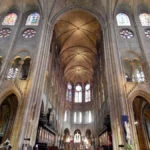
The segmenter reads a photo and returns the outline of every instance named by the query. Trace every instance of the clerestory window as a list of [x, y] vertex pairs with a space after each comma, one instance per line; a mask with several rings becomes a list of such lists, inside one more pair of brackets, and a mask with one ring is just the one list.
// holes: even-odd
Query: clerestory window
[[131, 24], [128, 16], [124, 13], [120, 13], [116, 15], [117, 25], [120, 26], [131, 26]]

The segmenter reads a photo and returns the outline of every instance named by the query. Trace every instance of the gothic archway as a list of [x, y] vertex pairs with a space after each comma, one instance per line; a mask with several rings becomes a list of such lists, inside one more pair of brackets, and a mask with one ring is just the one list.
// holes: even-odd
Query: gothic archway
[[[102, 33], [103, 26], [101, 25], [99, 17], [95, 14], [90, 11], [85, 10], [76, 8], [77, 9], [66, 10], [62, 14], [57, 16], [50, 24], [55, 24], [53, 30], [53, 35], [51, 38], [51, 47], [49, 53], [49, 57], [54, 59], [53, 60], [49, 59], [47, 70], [50, 74], [49, 80], [51, 78], [50, 85], [51, 83], [50, 94], [51, 99], [55, 109], [56, 100], [57, 98], [55, 92], [57, 88], [57, 84], [59, 80], [56, 80], [55, 74], [57, 74], [60, 67], [62, 69], [64, 77], [67, 83], [72, 83], [72, 100], [74, 103], [80, 103], [85, 102], [85, 96], [84, 87], [82, 90], [78, 90], [76, 95], [75, 88], [76, 85], [84, 85], [88, 83], [94, 83], [97, 79], [100, 83], [92, 87], [94, 92], [97, 90], [94, 89], [99, 89], [99, 93], [103, 93], [101, 96], [104, 103], [107, 92], [106, 88], [107, 86], [105, 74], [105, 57], [103, 35], [103, 31]], [[81, 145], [84, 139], [81, 135], [81, 131], [77, 129], [85, 125], [82, 124], [92, 124], [93, 122], [91, 110], [87, 110], [84, 115], [83, 110], [78, 110], [74, 107], [72, 110], [71, 115], [73, 112], [73, 118], [69, 118], [70, 122], [71, 123], [75, 124], [75, 127], [70, 127], [70, 130], [76, 129], [73, 136], [74, 146], [75, 144], [77, 149], [80, 143]], [[98, 78], [94, 78], [96, 75], [94, 68], [97, 64], [98, 69], [103, 71]], [[75, 101], [75, 97], [77, 97], [78, 101]], [[59, 63], [57, 62], [58, 60], [59, 57]]]
[[142, 97], [139, 96], [135, 98], [133, 102], [133, 107], [135, 123], [136, 127], [137, 133], [139, 144], [141, 150], [146, 150], [150, 148], [150, 143], [149, 145], [150, 137], [150, 103]]
[[89, 129], [87, 129], [85, 133], [85, 135], [87, 138], [91, 138], [91, 130]]
[[67, 127], [64, 131], [64, 141], [69, 142], [67, 141], [69, 136], [70, 136], [70, 132], [68, 128]]
[[67, 127], [64, 131], [64, 135], [70, 135], [70, 132], [68, 128]]
[[74, 132], [74, 143], [81, 143], [81, 131], [78, 129], [77, 128]]
[[14, 123], [15, 119], [18, 106], [18, 101], [16, 95], [12, 94], [8, 96], [7, 96], [0, 105], [0, 143], [1, 143], [7, 139], [10, 139], [12, 131], [12, 130]]

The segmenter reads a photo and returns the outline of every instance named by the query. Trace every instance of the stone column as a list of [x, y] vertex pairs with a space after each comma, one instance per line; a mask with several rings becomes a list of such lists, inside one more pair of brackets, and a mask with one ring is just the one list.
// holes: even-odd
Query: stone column
[[[36, 138], [37, 129], [38, 125], [40, 112], [42, 101], [42, 93], [44, 86], [45, 74], [47, 67], [50, 49], [50, 43], [52, 38], [53, 32], [53, 27], [49, 26], [47, 23], [47, 19], [44, 19], [43, 22], [41, 37], [41, 40], [39, 45], [38, 54], [36, 60], [35, 59], [36, 64], [34, 70], [33, 76], [31, 77], [32, 79], [30, 86], [31, 86], [30, 89], [28, 97], [28, 101], [26, 109], [26, 112], [24, 117], [24, 121], [22, 127], [22, 131], [20, 137], [21, 137], [19, 142], [20, 148], [22, 145], [23, 139], [26, 138], [30, 138], [30, 145], [33, 146], [34, 146]], [[32, 67], [31, 69], [33, 69]]]
[[125, 144], [124, 133], [122, 126], [121, 117], [122, 115], [126, 115], [129, 116], [127, 105], [127, 100], [125, 94], [123, 80], [124, 76], [123, 75], [122, 66], [120, 60], [119, 52], [118, 52], [116, 40], [115, 29], [113, 19], [113, 17], [109, 17], [111, 18], [107, 19], [111, 21], [106, 23], [103, 31], [104, 43], [105, 63], [106, 72], [106, 76], [108, 92], [108, 108], [109, 106], [111, 124], [113, 141], [113, 148], [116, 150], [120, 150], [119, 145], [123, 145]]
[[149, 46], [150, 46], [147, 40], [145, 40], [145, 36], [144, 31], [146, 28], [145, 26], [142, 26], [136, 11], [133, 11], [134, 14], [133, 21], [134, 26], [137, 37], [137, 39], [141, 52], [141, 60], [143, 64], [144, 62], [145, 73], [148, 80], [150, 79], [150, 61], [149, 57], [150, 55], [149, 50]]

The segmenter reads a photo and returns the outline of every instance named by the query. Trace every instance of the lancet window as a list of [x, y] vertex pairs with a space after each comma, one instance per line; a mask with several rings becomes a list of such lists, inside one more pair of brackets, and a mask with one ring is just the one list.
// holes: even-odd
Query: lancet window
[[17, 76], [19, 71], [21, 58], [16, 58], [12, 63], [12, 64], [9, 70], [8, 71], [7, 75], [7, 79], [15, 79]]
[[91, 97], [90, 84], [86, 84], [85, 89], [85, 102], [90, 102], [91, 101]]
[[85, 114], [84, 118], [85, 116], [84, 120], [85, 118], [85, 123], [91, 123], [92, 121], [92, 115], [91, 111], [86, 111]]
[[82, 122], [82, 112], [74, 112], [74, 123], [79, 124], [83, 123]]
[[64, 116], [64, 122], [68, 121], [67, 120], [67, 111], [66, 109]]
[[72, 100], [72, 86], [69, 82], [67, 85], [66, 98], [66, 100], [71, 102]]
[[75, 88], [75, 103], [82, 103], [82, 89], [81, 85], [78, 84]]

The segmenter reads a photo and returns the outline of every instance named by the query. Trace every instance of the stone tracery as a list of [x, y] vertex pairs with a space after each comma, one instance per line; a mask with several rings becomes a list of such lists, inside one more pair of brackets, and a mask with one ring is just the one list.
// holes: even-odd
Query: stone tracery
[[[103, 137], [101, 128], [105, 130], [103, 123], [103, 119], [108, 131], [104, 135], [111, 139], [110, 126], [112, 127], [113, 145], [114, 149], [117, 150], [120, 143], [124, 141], [123, 136], [119, 134], [123, 130], [120, 121], [120, 115], [125, 114], [129, 115], [130, 125], [134, 124], [134, 118], [129, 114], [133, 114], [130, 104], [130, 99], [128, 96], [138, 88], [145, 87], [140, 90], [149, 91], [148, 80], [149, 82], [149, 51], [148, 32], [147, 27], [140, 22], [139, 17], [129, 12], [127, 7], [120, 7], [121, 1], [108, 1], [108, 5], [105, 1], [87, 1], [58, 1], [52, 6], [53, 2], [31, 1], [24, 0], [20, 2], [11, 0], [8, 4], [2, 0], [0, 12], [8, 14], [6, 7], [11, 8], [14, 4], [19, 6], [23, 12], [14, 11], [17, 15], [17, 19], [14, 25], [10, 25], [11, 36], [0, 41], [0, 52], [3, 59], [1, 63], [1, 85], [5, 88], [9, 86], [17, 88], [22, 95], [22, 100], [21, 109], [17, 109], [18, 114], [26, 114], [20, 122], [17, 120], [17, 133], [14, 130], [11, 137], [16, 136], [17, 144], [12, 137], [13, 149], [16, 149], [24, 143], [23, 138], [30, 138], [30, 143], [33, 147], [36, 135], [40, 142], [41, 141], [52, 145], [55, 138], [59, 137], [58, 146], [63, 140], [62, 130], [68, 125], [71, 135], [76, 128], [76, 124], [69, 124], [68, 121], [73, 120], [72, 114], [72, 108], [78, 112], [82, 111], [83, 115], [82, 120], [85, 113], [91, 110], [94, 117], [87, 126], [81, 127], [81, 131], [83, 134], [85, 129], [90, 128], [93, 135], [90, 143], [96, 143], [94, 136], [99, 136], [99, 140]], [[30, 73], [28, 74], [29, 67], [27, 67], [25, 61], [19, 64], [19, 71], [21, 71], [22, 67], [26, 68], [23, 74], [14, 80], [4, 80], [11, 61], [21, 48], [29, 49], [32, 57], [32, 64]], [[81, 84], [83, 88], [83, 92], [85, 92], [85, 84], [90, 82], [91, 95], [92, 101], [84, 105], [85, 94], [82, 95], [84, 108], [79, 105], [72, 105], [75, 89], [72, 85], [72, 101], [66, 101], [66, 88], [68, 82], [75, 83], [71, 85]], [[28, 35], [29, 41], [22, 38], [22, 31], [25, 31], [25, 26], [24, 13], [34, 7], [29, 7], [30, 5], [40, 9], [39, 13], [40, 17], [38, 26], [33, 26], [36, 33], [34, 37], [35, 41], [31, 40], [32, 36]], [[128, 41], [118, 37], [120, 30], [127, 28], [124, 26], [116, 26], [116, 15], [122, 12], [129, 15], [131, 25], [127, 29], [133, 33], [125, 33], [125, 38], [129, 38], [135, 36]], [[126, 52], [131, 48], [133, 51], [138, 53], [142, 62], [141, 66], [133, 65], [141, 71], [135, 72], [127, 65], [127, 70], [121, 62], [126, 58], [130, 58], [131, 54]], [[51, 22], [51, 17], [54, 17], [59, 11], [66, 12], [68, 6], [72, 8], [77, 7], [81, 9], [75, 9], [63, 14], [57, 20], [54, 32], [48, 29], [54, 26]], [[136, 84], [124, 80], [125, 73], [133, 79], [138, 72], [142, 72], [143, 81]], [[70, 117], [67, 118], [66, 125], [63, 122], [64, 113], [66, 109], [71, 110]], [[133, 139], [139, 141], [136, 137], [138, 133], [133, 125], [132, 130], [133, 134]], [[49, 124], [47, 118], [49, 109], [53, 110], [51, 114], [52, 118]], [[41, 101], [44, 101], [44, 110], [39, 116], [39, 111], [41, 107]], [[132, 144], [136, 150], [140, 149], [139, 142]], [[71, 25], [70, 20], [77, 20], [83, 24], [77, 22]], [[53, 6], [53, 10], [49, 18], [48, 10], [52, 9]], [[133, 8], [133, 1], [131, 0], [128, 5]], [[142, 2], [138, 0], [135, 9]], [[149, 6], [149, 1], [145, 0], [145, 5]], [[40, 115], [40, 126], [38, 126], [38, 120]], [[105, 116], [110, 115], [111, 121]], [[52, 133], [48, 130], [51, 125]], [[32, 119], [30, 120], [29, 114], [32, 114]], [[23, 127], [24, 132], [19, 132]], [[97, 20], [103, 20], [100, 24]], [[17, 135], [18, 131], [21, 135], [20, 137]], [[37, 129], [40, 133], [35, 134]], [[23, 18], [20, 18], [21, 14], [23, 14]], [[79, 16], [72, 15], [77, 13]], [[144, 13], [140, 11], [139, 15]], [[1, 26], [7, 26], [6, 23]], [[42, 5], [38, 8], [39, 3]], [[77, 34], [81, 34], [80, 38]], [[85, 10], [80, 8], [85, 7]], [[133, 60], [133, 63], [138, 60]], [[108, 14], [108, 7], [110, 12]], [[148, 111], [146, 109], [146, 116]], [[117, 12], [117, 14], [111, 12]], [[134, 82], [138, 80], [136, 78]], [[115, 8], [113, 7], [115, 3]]]

